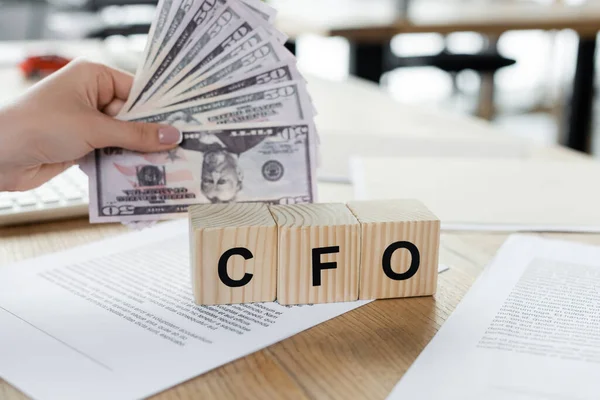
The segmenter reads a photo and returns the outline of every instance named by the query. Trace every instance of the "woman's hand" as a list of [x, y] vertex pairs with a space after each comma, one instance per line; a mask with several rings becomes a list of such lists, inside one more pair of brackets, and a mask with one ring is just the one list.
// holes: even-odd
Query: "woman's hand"
[[4, 109], [0, 109], [0, 191], [23, 191], [37, 187], [76, 163], [80, 159], [95, 149], [110, 147], [118, 147], [141, 152], [156, 152], [170, 149], [181, 143], [181, 134], [176, 128], [162, 125], [119, 121], [113, 118], [121, 109], [129, 94], [133, 80], [132, 76], [108, 67], [84, 61], [76, 61], [36, 85], [22, 97]]

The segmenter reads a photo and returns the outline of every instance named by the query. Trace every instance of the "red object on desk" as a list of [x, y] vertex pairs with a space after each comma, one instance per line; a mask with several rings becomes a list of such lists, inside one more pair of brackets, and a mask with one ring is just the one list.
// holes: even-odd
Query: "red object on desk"
[[41, 79], [59, 70], [68, 64], [71, 60], [63, 57], [52, 55], [45, 56], [41, 56], [29, 57], [20, 63], [19, 67], [27, 79]]

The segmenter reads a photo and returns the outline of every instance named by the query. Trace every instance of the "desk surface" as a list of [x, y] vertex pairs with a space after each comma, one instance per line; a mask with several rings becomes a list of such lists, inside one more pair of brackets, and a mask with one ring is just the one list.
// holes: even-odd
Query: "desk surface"
[[[455, 308], [483, 268], [506, 238], [507, 234], [465, 233], [442, 233], [440, 261], [452, 268], [440, 276], [438, 293], [433, 297], [376, 301], [244, 358], [219, 368], [158, 395], [157, 399], [216, 398], [291, 399], [384, 399]], [[378, 91], [375, 86], [353, 80], [343, 83], [311, 79], [312, 93], [321, 114], [320, 126], [336, 129], [338, 134], [359, 124], [366, 124], [375, 115], [397, 123], [396, 129], [419, 132], [426, 126], [428, 131], [446, 134], [495, 135], [495, 130], [483, 122], [438, 112], [403, 107]], [[70, 221], [0, 229], [0, 267], [13, 262], [72, 247], [126, 232], [124, 227], [117, 225], [90, 226], [86, 220]], [[321, 184], [320, 191], [323, 201], [345, 201], [352, 197], [351, 187], [345, 185]], [[535, 151], [533, 157], [577, 161], [584, 157], [561, 148], [543, 148]], [[340, 104], [348, 103], [348, 96], [363, 96], [364, 112], [358, 121], [349, 120], [349, 113], [339, 111]], [[544, 236], [600, 245], [600, 235], [549, 234]], [[0, 379], [0, 398], [8, 400], [25, 399], [25, 395]], [[11, 69], [0, 70], [0, 87], [11, 87], [5, 80], [14, 73]], [[383, 129], [385, 134], [394, 134], [393, 128], [380, 122], [372, 130]]]
[[418, 0], [411, 3], [408, 15], [403, 15], [399, 12], [397, 0], [304, 0], [300, 3], [287, 0], [275, 0], [274, 4], [279, 10], [278, 27], [292, 37], [308, 33], [330, 36], [342, 36], [357, 42], [378, 42], [391, 39], [395, 34], [428, 32], [447, 33], [466, 31], [473, 31], [489, 34], [499, 34], [511, 30], [550, 30], [571, 29], [584, 36], [594, 36], [600, 29], [600, 5], [594, 3], [577, 6], [571, 6], [563, 4], [547, 5], [516, 1], [495, 1], [469, 2], [430, 0]]

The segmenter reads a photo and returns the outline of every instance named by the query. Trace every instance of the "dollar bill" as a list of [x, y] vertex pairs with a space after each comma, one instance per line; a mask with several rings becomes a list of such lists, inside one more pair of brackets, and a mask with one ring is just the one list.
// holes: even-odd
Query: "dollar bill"
[[[243, 75], [239, 74], [226, 78], [222, 81], [195, 91], [188, 92], [178, 97], [164, 99], [164, 102], [158, 104], [156, 108], [163, 108], [204, 99], [221, 96], [250, 89], [258, 86], [269, 85], [286, 82], [304, 80], [297, 68], [296, 64], [290, 60], [272, 64], [269, 63], [265, 66], [249, 68], [249, 71]], [[306, 90], [304, 92], [309, 99], [313, 116], [317, 116], [317, 111], [313, 104], [312, 99]]]
[[219, 11], [226, 4], [226, 0], [199, 0], [192, 3], [192, 7], [186, 14], [180, 25], [167, 44], [155, 59], [150, 72], [142, 77], [145, 83], [142, 85], [140, 90], [135, 93], [130, 93], [129, 99], [124, 106], [124, 110], [129, 111], [139, 102], [144, 94], [153, 87], [156, 82], [171, 65], [194, 37], [196, 30], [204, 25], [206, 21], [211, 19], [215, 13]]
[[148, 221], [182, 217], [190, 205], [201, 203], [262, 202], [273, 204], [289, 204], [313, 202], [315, 198], [314, 147], [311, 141], [315, 136], [311, 123], [304, 121], [297, 122], [249, 124], [245, 126], [189, 127], [183, 131], [183, 141], [179, 147], [169, 152], [149, 154], [135, 153], [120, 149], [96, 150], [90, 172], [90, 218], [92, 222], [115, 222]]
[[195, 38], [191, 40], [189, 46], [177, 56], [166, 70], [157, 69], [148, 83], [141, 92], [139, 102], [144, 103], [159, 90], [184, 71], [190, 68], [190, 64], [196, 64], [202, 60], [201, 54], [206, 53], [207, 47], [215, 47], [208, 44], [212, 41], [219, 43], [232, 41], [232, 37], [244, 36], [248, 34], [255, 28], [259, 26], [264, 22], [253, 16], [248, 8], [236, 2], [227, 3], [223, 10], [217, 13], [213, 19], [206, 24], [202, 31], [197, 33]]
[[152, 24], [148, 35], [148, 39], [144, 53], [145, 56], [143, 66], [147, 66], [150, 61], [151, 55], [155, 54], [155, 53], [158, 48], [160, 39], [163, 38], [163, 34], [168, 27], [173, 25], [174, 12], [176, 13], [182, 0], [159, 0], [157, 6], [157, 10], [155, 18]]
[[252, 71], [238, 78], [208, 86], [197, 91], [192, 91], [172, 100], [170, 104], [165, 104], [162, 108], [205, 99], [227, 95], [233, 93], [250, 89], [259, 86], [293, 81], [295, 80], [300, 81], [303, 79], [295, 64], [290, 64], [287, 62], [280, 62], [275, 64], [266, 66]]
[[194, 78], [187, 78], [181, 86], [182, 90], [179, 94], [183, 95], [199, 91], [209, 86], [231, 79], [237, 75], [242, 75], [267, 65], [274, 64], [281, 62], [292, 62], [293, 58], [291, 54], [285, 47], [280, 46], [274, 39], [269, 40], [241, 53], [229, 61], [219, 66], [208, 71], [204, 74]]
[[[250, 35], [254, 36], [256, 41], [258, 35], [268, 35], [273, 37], [278, 41], [286, 39], [278, 35], [279, 31], [265, 25], [265, 21], [255, 17], [248, 9], [247, 4], [241, 3], [247, 7], [241, 7], [237, 2], [233, 2], [213, 21], [209, 22], [209, 27], [202, 33], [198, 33], [198, 39], [192, 41], [185, 51], [180, 54], [177, 60], [173, 62], [170, 68], [154, 83], [152, 88], [145, 93], [138, 104], [137, 109], [147, 109], [141, 103], [152, 103], [153, 99], [160, 98], [174, 86], [186, 78], [194, 75], [212, 60], [231, 49]], [[263, 30], [258, 32], [259, 27]]]
[[264, 27], [259, 27], [253, 31], [248, 35], [242, 37], [239, 41], [235, 34], [232, 35], [232, 42], [224, 41], [222, 45], [217, 47], [210, 52], [185, 76], [177, 77], [172, 84], [163, 86], [162, 88], [158, 89], [154, 96], [145, 105], [141, 107], [143, 109], [148, 108], [147, 104], [151, 106], [159, 100], [162, 104], [165, 98], [171, 97], [189, 86], [193, 80], [197, 78], [197, 75], [210, 71], [230, 61], [241, 53], [249, 50], [261, 43], [269, 40], [270, 36], [267, 32]]
[[155, 89], [156, 91], [147, 97], [161, 97], [162, 93], [169, 92], [179, 82], [191, 76], [209, 62], [211, 58], [219, 55], [226, 51], [228, 47], [232, 46], [250, 34], [252, 27], [248, 22], [242, 22], [233, 32], [227, 31], [223, 37], [214, 40], [218, 42], [215, 47], [208, 52], [186, 65], [182, 63], [169, 74], [165, 76], [163, 80], [158, 82]]
[[166, 25], [166, 29], [162, 29], [160, 33], [153, 40], [152, 51], [148, 52], [146, 58], [150, 65], [154, 62], [157, 56], [162, 52], [164, 48], [171, 40], [173, 36], [189, 12], [194, 12], [196, 8], [200, 4], [194, 4], [195, 0], [180, 0], [172, 3], [172, 9], [168, 15], [168, 25]]
[[157, 46], [165, 30], [169, 25], [172, 15], [181, 5], [181, 0], [159, 0], [157, 6], [157, 10], [155, 18], [150, 27], [148, 38], [144, 51], [142, 61], [138, 66], [135, 77], [132, 89], [132, 93], [138, 91], [143, 83], [142, 79], [146, 67], [150, 62], [149, 60]]
[[[187, 14], [194, 11], [194, 0], [176, 0], [169, 4], [168, 0], [158, 4], [158, 10], [156, 19], [151, 26], [149, 34], [149, 40], [144, 52], [143, 60], [136, 74], [129, 98], [129, 100], [122, 109], [127, 111], [131, 106], [134, 94], [139, 92], [144, 83], [145, 72], [151, 67], [158, 54], [171, 39], [173, 35]], [[168, 20], [164, 21], [164, 11], [168, 10], [167, 19]], [[166, 8], [170, 6], [170, 10]], [[152, 27], [156, 27], [153, 31]]]
[[305, 90], [304, 81], [293, 81], [259, 87], [228, 95], [173, 106], [153, 112], [129, 115], [126, 120], [138, 122], [159, 123], [182, 127], [189, 125], [202, 125], [229, 124], [256, 121], [308, 120], [313, 118], [312, 106]]
[[[201, 52], [196, 52], [196, 49], [192, 50], [179, 61], [175, 67], [171, 67], [171, 71], [165, 74], [163, 79], [159, 80], [155, 85], [153, 92], [146, 96], [146, 103], [150, 97], [159, 97], [170, 91], [175, 86], [180, 86], [183, 81], [191, 81], [196, 78], [204, 71], [210, 70], [206, 66], [213, 60], [223, 54], [227, 54], [228, 57], [224, 57], [219, 60], [224, 63], [236, 55], [241, 50], [248, 49], [252, 43], [259, 43], [271, 37], [273, 37], [277, 43], [285, 43], [287, 36], [281, 36], [279, 31], [258, 26], [256, 22], [246, 20], [241, 22], [236, 26], [232, 24], [232, 29], [226, 30], [219, 36], [214, 38], [214, 41]], [[253, 37], [253, 41], [245, 41], [249, 37]], [[235, 45], [244, 43], [244, 47], [239, 47]], [[267, 38], [263, 37], [266, 32]], [[257, 29], [261, 29], [260, 33]]]

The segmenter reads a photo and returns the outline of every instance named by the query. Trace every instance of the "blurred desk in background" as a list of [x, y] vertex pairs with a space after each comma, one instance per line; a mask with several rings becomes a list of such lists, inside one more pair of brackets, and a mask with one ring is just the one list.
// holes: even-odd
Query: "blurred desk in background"
[[[294, 398], [299, 399], [332, 398], [337, 399], [384, 399], [455, 308], [483, 268], [506, 238], [508, 233], [454, 233], [442, 233], [440, 261], [452, 268], [440, 276], [438, 293], [433, 297], [377, 301], [308, 330], [272, 346], [226, 365], [157, 395], [154, 399], [208, 398], [229, 399], [249, 398], [264, 399]], [[378, 89], [375, 84], [354, 79], [343, 82], [332, 82], [308, 77], [309, 87], [319, 114], [317, 121], [321, 134], [338, 136], [342, 141], [347, 133], [371, 139], [372, 135], [389, 136], [426, 136], [428, 141], [447, 140], [452, 137], [511, 141], [511, 137], [495, 130], [486, 122], [427, 109], [403, 106]], [[127, 232], [126, 228], [117, 224], [91, 226], [85, 218], [68, 221], [0, 228], [0, 266]], [[119, 60], [100, 41], [48, 44], [66, 56], [85, 55], [94, 60], [117, 65]], [[23, 92], [29, 85], [20, 79], [15, 67], [0, 67], [0, 92], [8, 102]], [[343, 202], [353, 198], [352, 187], [347, 184], [320, 183], [319, 188], [321, 200], [328, 202]], [[528, 156], [535, 158], [572, 161], [587, 160], [586, 156], [558, 147], [533, 148]], [[0, 378], [0, 398], [4, 400], [21, 400], [27, 397]], [[589, 243], [600, 244], [600, 235], [553, 234], [548, 236]], [[39, 43], [20, 43], [22, 50], [44, 47]], [[329, 157], [328, 149], [324, 149], [323, 158]], [[0, 53], [9, 49], [0, 44]]]
[[600, 29], [600, 4], [592, 2], [577, 6], [561, 4], [546, 5], [526, 2], [473, 2], [422, 0], [413, 0], [406, 15], [400, 8], [398, 0], [304, 0], [300, 1], [280, 0], [271, 0], [271, 4], [279, 10], [277, 27], [293, 38], [306, 34], [343, 37], [355, 43], [376, 44], [388, 42], [396, 35], [406, 33], [447, 33], [471, 31], [492, 35], [496, 35], [513, 30], [554, 30], [571, 29], [583, 37], [594, 37]]
[[358, 76], [377, 81], [382, 74], [394, 68], [394, 59], [390, 50], [390, 41], [396, 35], [406, 33], [446, 33], [472, 31], [494, 36], [513, 30], [556, 30], [571, 29], [578, 33], [580, 39], [575, 73], [563, 142], [568, 147], [590, 153], [594, 77], [595, 67], [596, 34], [600, 29], [600, 4], [592, 3], [576, 6], [561, 4], [546, 5], [523, 2], [465, 2], [443, 1], [412, 1], [408, 13], [404, 14], [399, 8], [402, 2], [395, 0], [306, 0], [295, 2], [287, 0], [274, 0], [273, 4], [280, 10], [278, 27], [293, 38], [309, 33], [325, 36], [337, 36], [349, 39], [353, 53], [351, 71], [357, 72]]

